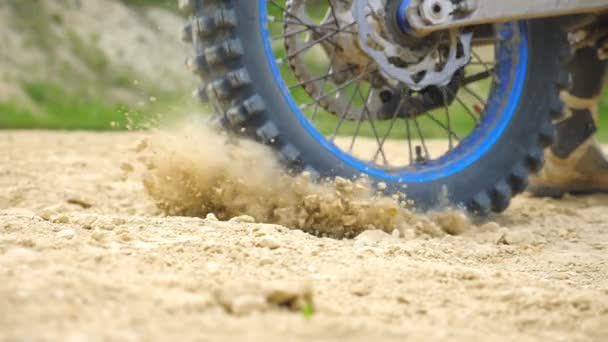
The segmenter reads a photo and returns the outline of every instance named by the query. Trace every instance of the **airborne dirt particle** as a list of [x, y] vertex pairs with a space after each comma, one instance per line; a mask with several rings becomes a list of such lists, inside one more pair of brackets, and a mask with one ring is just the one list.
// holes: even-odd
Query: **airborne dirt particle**
[[[177, 216], [216, 217], [220, 220], [237, 220], [248, 223], [259, 222], [277, 224], [322, 236], [341, 238], [354, 237], [366, 230], [379, 230], [392, 234], [395, 230], [399, 232], [421, 226], [423, 235], [457, 234], [465, 230], [466, 220], [452, 213], [451, 220], [443, 219], [439, 225], [432, 222], [419, 224], [421, 220], [429, 220], [403, 207], [404, 196], [387, 197], [379, 194], [377, 190], [385, 185], [381, 184], [375, 186], [367, 179], [349, 180], [341, 178], [321, 184], [313, 182], [309, 174], [305, 173], [295, 176], [287, 174], [268, 148], [248, 140], [240, 140], [217, 133], [197, 123], [183, 124], [177, 129], [153, 133], [138, 146], [139, 159], [147, 169], [144, 178], [144, 186], [159, 208], [168, 215]], [[429, 224], [439, 231], [446, 229], [443, 233], [429, 233]]]
[[439, 226], [444, 231], [449, 234], [454, 235], [458, 235], [463, 234], [470, 225], [470, 222], [467, 216], [463, 213], [459, 211], [452, 210], [448, 210], [434, 215], [434, 220]]

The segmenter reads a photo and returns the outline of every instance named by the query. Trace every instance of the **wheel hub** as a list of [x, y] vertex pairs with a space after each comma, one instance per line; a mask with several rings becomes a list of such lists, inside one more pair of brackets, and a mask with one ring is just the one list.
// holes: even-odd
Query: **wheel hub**
[[[387, 79], [393, 79], [403, 83], [413, 90], [420, 90], [430, 86], [444, 86], [449, 84], [456, 72], [469, 62], [472, 33], [462, 33], [456, 30], [440, 33], [443, 38], [435, 39], [440, 43], [429, 46], [424, 43], [422, 48], [415, 46], [411, 48], [402, 45], [390, 33], [389, 26], [385, 25], [386, 17], [395, 18], [402, 33], [407, 33], [408, 24], [405, 16], [410, 0], [397, 1], [379, 0], [353, 0], [352, 10], [353, 16], [357, 24], [358, 38], [358, 45], [378, 66]], [[434, 41], [434, 37], [426, 37], [422, 40], [412, 37], [409, 41]], [[424, 55], [419, 59], [419, 52]], [[388, 8], [391, 13], [387, 13]]]
[[396, 15], [397, 22], [400, 28], [403, 32], [409, 32], [411, 31], [411, 27], [407, 18], [407, 11], [410, 4], [410, 0], [402, 0], [399, 4], [399, 6]]

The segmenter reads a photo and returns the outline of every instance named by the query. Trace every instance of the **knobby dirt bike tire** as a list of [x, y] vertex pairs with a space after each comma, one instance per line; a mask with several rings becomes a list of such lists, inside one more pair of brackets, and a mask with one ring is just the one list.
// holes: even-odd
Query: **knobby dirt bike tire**
[[[181, 11], [190, 17], [183, 31], [183, 40], [193, 45], [194, 52], [187, 62], [189, 68], [203, 80], [197, 93], [200, 98], [211, 103], [216, 112], [216, 119], [224, 129], [256, 140], [273, 148], [289, 169], [299, 171], [306, 170], [320, 177], [340, 177], [354, 178], [360, 175], [360, 170], [354, 169], [320, 147], [318, 142], [303, 130], [284, 104], [283, 94], [271, 76], [258, 30], [260, 21], [257, 0], [179, 0]], [[564, 106], [559, 96], [560, 91], [568, 87], [570, 77], [565, 66], [570, 55], [570, 48], [566, 35], [557, 19], [539, 19], [528, 22], [529, 56], [530, 64], [516, 112], [498, 141], [482, 156], [471, 165], [457, 174], [427, 182], [407, 184], [406, 193], [422, 209], [435, 208], [445, 201], [445, 189], [448, 189], [448, 203], [461, 206], [476, 214], [485, 215], [492, 211], [501, 212], [508, 207], [513, 196], [524, 191], [528, 184], [528, 174], [539, 171], [543, 164], [543, 152], [553, 141], [555, 132], [551, 122], [562, 114]], [[370, 177], [374, 181], [387, 183], [386, 193], [403, 191], [403, 184]]]

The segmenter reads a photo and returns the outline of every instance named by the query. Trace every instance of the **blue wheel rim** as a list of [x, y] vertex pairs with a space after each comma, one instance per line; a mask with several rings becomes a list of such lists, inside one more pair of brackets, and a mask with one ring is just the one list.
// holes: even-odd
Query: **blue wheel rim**
[[[527, 24], [523, 22], [511, 22], [497, 26], [497, 33], [500, 41], [509, 43], [502, 43], [497, 50], [496, 61], [499, 66], [497, 74], [499, 81], [492, 91], [488, 99], [484, 118], [476, 129], [461, 142], [459, 146], [444, 156], [414, 169], [395, 171], [383, 169], [360, 160], [342, 150], [320, 133], [304, 114], [294, 99], [280, 72], [272, 46], [271, 36], [268, 27], [268, 19], [267, 0], [259, 0], [260, 29], [262, 34], [266, 56], [274, 78], [290, 108], [304, 129], [324, 148], [346, 164], [362, 173], [384, 180], [409, 183], [416, 182], [428, 182], [448, 177], [460, 172], [473, 164], [490, 151], [504, 133], [515, 114], [522, 95], [528, 68], [528, 45]], [[516, 40], [516, 44], [511, 43]]]

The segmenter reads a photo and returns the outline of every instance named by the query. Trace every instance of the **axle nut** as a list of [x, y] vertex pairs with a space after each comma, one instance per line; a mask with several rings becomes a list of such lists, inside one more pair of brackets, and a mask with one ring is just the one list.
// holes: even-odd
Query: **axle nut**
[[431, 25], [439, 25], [447, 23], [450, 19], [452, 13], [454, 9], [453, 5], [451, 1], [441, 0], [424, 0], [420, 6], [420, 14], [422, 18], [426, 22]]

